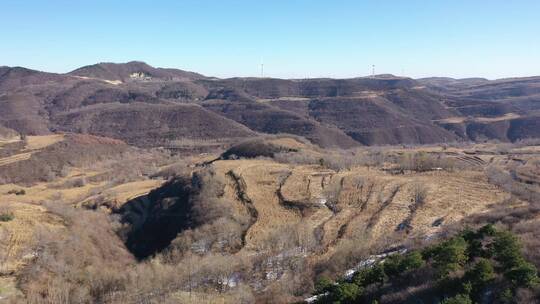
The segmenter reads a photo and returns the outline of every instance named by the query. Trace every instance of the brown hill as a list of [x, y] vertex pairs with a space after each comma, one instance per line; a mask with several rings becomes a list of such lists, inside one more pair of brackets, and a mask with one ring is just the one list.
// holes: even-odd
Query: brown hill
[[92, 134], [121, 139], [131, 144], [139, 146], [161, 146], [166, 145], [171, 141], [187, 138], [197, 140], [237, 138], [243, 138], [255, 135], [255, 132], [240, 124], [193, 104], [152, 104], [135, 102], [130, 104], [112, 103], [89, 106], [55, 115], [52, 120], [57, 131], [61, 131]]
[[372, 77], [347, 79], [299, 79], [295, 80], [264, 78], [235, 78], [219, 80], [199, 81], [209, 87], [228, 88], [233, 87], [245, 91], [247, 94], [257, 98], [267, 99], [271, 99], [283, 97], [325, 97], [348, 96], [356, 96], [364, 91], [369, 90], [381, 91], [402, 88], [410, 88], [416, 85], [415, 81], [409, 78], [404, 78], [392, 76], [376, 78]]
[[143, 62], [135, 61], [121, 64], [113, 63], [100, 63], [79, 68], [69, 73], [70, 75], [116, 81], [145, 80], [155, 79], [166, 80], [189, 80], [206, 78], [203, 75], [176, 69], [171, 69], [155, 68]]
[[[220, 88], [216, 97], [233, 101], [247, 101], [258, 98], [287, 112], [293, 112], [308, 120], [316, 120], [324, 126], [335, 126], [360, 143], [368, 144], [426, 143], [458, 140], [457, 136], [432, 123], [431, 120], [453, 116], [454, 112], [444, 107], [440, 96], [417, 88], [419, 84], [411, 79], [387, 75], [378, 77], [346, 79], [342, 80], [328, 79], [317, 79], [295, 80], [238, 78], [215, 81], [203, 81], [207, 86]], [[221, 104], [219, 108], [214, 101], [209, 107], [256, 130], [267, 133], [292, 133], [285, 121], [291, 121], [281, 115], [278, 119], [274, 116], [268, 118], [275, 124], [257, 124], [257, 120], [264, 123], [265, 119], [256, 114], [242, 115], [234, 115], [233, 113], [250, 113], [256, 108], [258, 112], [271, 113], [269, 108], [262, 105]], [[294, 127], [297, 131], [293, 134], [304, 136], [320, 144], [320, 140], [306, 134], [307, 127], [302, 128]], [[224, 89], [231, 87], [235, 89]], [[290, 118], [290, 113], [286, 116]]]
[[49, 83], [66, 81], [69, 77], [69, 76], [32, 70], [20, 67], [4, 67], [0, 67], [0, 91], [18, 89], [24, 86], [45, 84]]
[[310, 102], [310, 114], [318, 120], [327, 124], [332, 124], [337, 126], [347, 134], [356, 140], [366, 145], [383, 144], [416, 143], [424, 144], [429, 143], [454, 141], [458, 138], [453, 134], [428, 122], [420, 120], [411, 115], [407, 115], [388, 106], [389, 102], [385, 98], [365, 99], [324, 99], [314, 100]]
[[482, 140], [495, 139], [505, 141], [515, 141], [521, 139], [538, 137], [538, 122], [540, 115], [540, 77], [527, 77], [503, 79], [490, 81], [484, 79], [442, 80], [424, 79], [419, 81], [427, 85], [430, 90], [439, 90], [444, 92], [444, 103], [450, 108], [455, 110], [457, 115], [451, 118], [437, 121], [437, 123], [461, 137], [470, 140]]
[[69, 134], [65, 136], [59, 135], [45, 136], [38, 139], [44, 141], [33, 145], [31, 141], [14, 154], [4, 158], [0, 162], [0, 179], [2, 183], [29, 184], [53, 180], [55, 177], [62, 176], [64, 171], [70, 166], [89, 166], [99, 160], [109, 158], [128, 151], [133, 148], [123, 142], [118, 140], [88, 135], [73, 134]]
[[4, 126], [15, 130], [20, 133], [33, 135], [49, 133], [48, 121], [39, 99], [34, 96], [34, 95], [26, 93], [16, 93], [12, 94], [8, 94], [0, 95], [0, 124]]
[[[323, 147], [350, 147], [360, 144], [430, 143], [463, 140], [497, 139], [514, 141], [518, 139], [539, 136], [534, 128], [540, 113], [540, 77], [495, 80], [477, 79], [428, 78], [416, 80], [390, 75], [345, 79], [300, 79], [246, 78], [217, 79], [182, 70], [155, 68], [145, 63], [133, 61], [124, 64], [102, 63], [83, 67], [67, 74], [48, 73], [21, 68], [0, 67], [0, 124], [23, 134], [46, 134], [60, 130], [83, 130], [98, 135], [109, 135], [137, 144], [148, 145], [165, 142], [165, 138], [216, 139], [225, 134], [219, 127], [235, 122], [230, 135], [265, 133], [271, 134], [286, 133], [303, 136]], [[163, 105], [184, 104], [199, 104], [205, 107], [182, 107], [182, 115], [175, 109], [172, 116], [181, 115], [183, 119], [167, 118], [166, 122], [149, 123], [162, 115], [156, 114]], [[193, 117], [206, 123], [195, 123], [191, 129], [184, 124], [191, 121], [187, 109], [194, 110]], [[99, 128], [97, 122], [91, 122], [90, 116], [107, 119]], [[133, 125], [127, 121], [135, 111], [137, 119]], [[153, 131], [148, 132], [142, 129], [147, 127]], [[143, 103], [148, 111], [142, 111]]]
[[514, 142], [520, 140], [540, 137], [540, 115], [534, 115], [520, 117], [512, 115], [507, 115], [506, 117], [491, 119], [476, 119], [472, 118], [454, 122], [444, 122], [440, 125], [460, 136], [475, 141], [482, 141], [494, 139], [506, 142]]
[[359, 145], [359, 143], [355, 141], [337, 128], [330, 125], [323, 125], [312, 119], [306, 118], [291, 112], [283, 110], [262, 103], [247, 101], [249, 102], [233, 102], [218, 100], [210, 100], [201, 104], [206, 108], [244, 125], [255, 131], [271, 134], [286, 133], [302, 136], [323, 147], [334, 147], [347, 148]]
[[0, 125], [0, 141], [5, 140], [10, 140], [19, 136], [19, 133], [12, 129], [4, 127], [5, 126]]
[[[207, 96], [208, 92], [205, 88], [192, 82], [186, 81], [148, 82], [129, 83], [122, 85], [116, 85], [102, 81], [87, 79], [89, 80], [80, 80], [56, 90], [51, 90], [45, 94], [49, 95], [46, 106], [47, 110], [53, 114], [90, 105], [96, 104], [116, 102], [125, 103], [137, 102], [152, 103], [158, 103], [164, 100], [168, 100], [176, 102], [187, 102], [203, 99]], [[38, 94], [43, 95], [40, 91]]]
[[380, 91], [365, 91], [357, 97], [338, 97], [293, 99], [289, 100], [281, 99], [273, 99], [270, 103], [288, 111], [292, 111], [304, 116], [312, 118], [327, 125], [334, 125], [356, 140], [364, 144], [426, 143], [452, 141], [459, 139], [455, 135], [433, 124], [430, 120], [451, 116], [453, 111], [446, 109], [439, 100], [438, 96], [420, 90], [403, 88]]
[[[526, 77], [522, 78], [514, 78], [495, 80], [491, 81], [483, 79], [473, 79], [453, 80], [445, 82], [436, 82], [434, 85], [433, 80], [420, 79], [419, 82], [427, 85], [430, 90], [440, 90], [444, 91], [444, 98], [447, 99], [448, 105], [467, 115], [468, 108], [473, 107], [481, 108], [483, 106], [490, 108], [497, 106], [501, 109], [504, 107], [506, 111], [515, 111], [519, 112], [539, 109], [537, 101], [539, 100], [540, 92], [540, 77]], [[492, 115], [498, 115], [496, 112]], [[482, 113], [479, 115], [486, 115]]]
[[473, 85], [483, 84], [489, 82], [489, 80], [484, 78], [470, 78], [456, 79], [448, 77], [430, 77], [426, 78], [421, 78], [416, 80], [423, 84], [439, 90], [447, 90], [467, 87]]

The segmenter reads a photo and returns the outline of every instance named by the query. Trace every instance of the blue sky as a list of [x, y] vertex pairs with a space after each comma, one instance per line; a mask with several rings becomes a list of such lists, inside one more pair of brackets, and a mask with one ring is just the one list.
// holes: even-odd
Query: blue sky
[[66, 72], [81, 66], [98, 62], [123, 62], [140, 59], [154, 66], [181, 68], [219, 77], [259, 75], [261, 59], [265, 65], [265, 76], [291, 78], [318, 77], [352, 77], [370, 74], [372, 64], [376, 65], [376, 73], [389, 73], [414, 77], [437, 76], [498, 78], [516, 76], [540, 75], [540, 1], [458, 0], [407, 1], [403, 0], [369, 1], [335, 0], [331, 1], [301, 0], [250, 1], [246, 0], [131, 1], [99, 0], [0, 0], [0, 65], [21, 66], [55, 72]]

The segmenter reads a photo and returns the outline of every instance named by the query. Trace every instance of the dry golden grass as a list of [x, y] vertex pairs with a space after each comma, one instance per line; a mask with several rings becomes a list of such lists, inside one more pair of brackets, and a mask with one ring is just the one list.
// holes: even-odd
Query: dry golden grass
[[99, 191], [98, 194], [92, 195], [76, 204], [83, 206], [100, 196], [112, 203], [110, 204], [116, 207], [119, 207], [129, 200], [148, 194], [152, 190], [159, 187], [165, 181], [160, 179], [156, 179], [152, 180], [143, 180], [131, 182], [126, 183]]
[[[288, 210], [279, 204], [279, 200], [275, 194], [279, 181], [279, 177], [287, 173], [287, 166], [285, 165], [262, 160], [239, 160], [237, 161], [221, 161], [215, 163], [216, 172], [225, 176], [230, 170], [243, 179], [246, 185], [246, 194], [251, 200], [258, 213], [257, 221], [250, 228], [246, 236], [246, 243], [245, 250], [255, 250], [263, 246], [263, 242], [269, 237], [270, 233], [284, 226], [299, 222], [300, 216]], [[235, 192], [234, 187], [230, 178], [225, 190], [228, 193]]]
[[27, 142], [25, 149], [26, 150], [35, 150], [42, 149], [46, 147], [59, 142], [63, 140], [65, 135], [61, 134], [52, 134], [54, 135], [33, 136], [29, 136], [26, 138]]
[[0, 158], [0, 166], [6, 165], [9, 164], [20, 161], [26, 160], [30, 158], [32, 154], [32, 152], [24, 152], [26, 153], [21, 153], [17, 154], [2, 158]]
[[[60, 185], [70, 180], [93, 176], [97, 172], [90, 172], [82, 173], [78, 170], [74, 170], [67, 177], [61, 178], [49, 183], [45, 182], [39, 183], [35, 185], [26, 187], [12, 184], [4, 184], [0, 185], [0, 200], [20, 203], [33, 204], [38, 204], [41, 202], [49, 200], [50, 201], [73, 202], [86, 198], [93, 189], [106, 185], [106, 182], [94, 183], [87, 183], [81, 187], [60, 188], [54, 185]], [[26, 194], [22, 195], [18, 195], [8, 194], [9, 191], [15, 189], [24, 189]]]
[[42, 206], [24, 203], [10, 202], [3, 201], [2, 206], [8, 208], [13, 215], [13, 220], [0, 223], [0, 264], [0, 273], [10, 275], [15, 273], [32, 260], [35, 256], [36, 245], [39, 243], [39, 230], [45, 227], [56, 230], [61, 229], [65, 226], [60, 218], [49, 213]]
[[452, 117], [444, 119], [438, 120], [438, 122], [445, 123], [461, 123], [470, 120], [478, 122], [493, 122], [507, 120], [518, 118], [520, 117], [520, 115], [515, 113], [505, 113], [507, 114], [501, 116], [495, 117], [477, 117], [470, 119], [466, 117]]
[[[120, 205], [127, 201], [131, 198], [146, 194], [153, 189], [158, 187], [163, 181], [159, 180], [149, 180], [145, 179], [121, 184], [105, 181], [92, 182], [92, 178], [104, 172], [82, 168], [71, 168], [65, 177], [59, 177], [51, 182], [45, 182], [37, 183], [31, 186], [23, 186], [12, 184], [0, 184], [0, 209], [9, 211], [13, 216], [12, 220], [0, 223], [0, 272], [3, 276], [0, 282], [0, 296], [13, 297], [20, 293], [13, 283], [14, 279], [27, 264], [32, 262], [35, 257], [40, 239], [40, 231], [48, 231], [53, 234], [57, 234], [59, 240], [66, 226], [62, 218], [49, 212], [42, 204], [46, 202], [57, 205], [64, 205], [66, 209], [75, 206], [79, 206], [85, 201], [99, 193], [103, 194], [109, 199], [116, 202]], [[13, 190], [24, 190], [24, 194], [15, 195]]]
[[[176, 292], [169, 297], [170, 303], [181, 303], [204, 304], [214, 303], [225, 304], [234, 304], [241, 303], [246, 300], [246, 295], [242, 294], [227, 292], [220, 293], [213, 291], [199, 292], [191, 291], [193, 292], [181, 291], [180, 292]], [[249, 294], [249, 289], [246, 293], [248, 298], [253, 298]]]
[[[60, 134], [53, 134], [55, 135], [31, 136], [26, 137], [26, 144], [23, 150], [20, 151], [21, 153], [2, 158], [0, 158], [0, 166], [1, 166], [24, 160], [28, 160], [34, 152], [61, 141], [64, 139], [64, 135]], [[2, 144], [19, 142], [21, 140], [19, 138], [0, 142], [0, 148]]]
[[257, 101], [263, 103], [267, 103], [273, 101], [308, 101], [311, 99], [303, 97], [289, 96], [290, 97], [284, 96], [286, 97], [283, 97], [271, 99], [258, 98]]
[[152, 190], [160, 186], [163, 182], [163, 180], [144, 180], [140, 181], [136, 181], [123, 184], [112, 188], [105, 191], [106, 194], [111, 193], [117, 201], [121, 202], [125, 202], [136, 197], [148, 194]]
[[0, 299], [7, 298], [14, 298], [20, 296], [22, 296], [22, 292], [17, 288], [17, 282], [15, 277], [0, 277]]
[[275, 145], [291, 149], [304, 149], [306, 148], [306, 144], [299, 141], [291, 137], [283, 137], [279, 138], [272, 138], [266, 141]]
[[509, 195], [489, 184], [483, 172], [468, 171], [452, 173], [432, 173], [419, 174], [413, 177], [399, 177], [404, 185], [394, 200], [396, 202], [389, 205], [387, 210], [383, 212], [382, 217], [384, 221], [376, 225], [373, 230], [374, 238], [392, 232], [405, 218], [410, 213], [411, 197], [411, 183], [420, 183], [428, 188], [426, 203], [416, 211], [411, 223], [415, 233], [427, 236], [437, 232], [440, 228], [433, 225], [436, 220], [441, 219], [447, 224], [461, 220], [465, 216], [487, 210], [489, 205], [500, 202], [509, 197]]
[[[354, 239], [366, 239], [369, 244], [403, 230], [412, 235], [429, 236], [441, 230], [441, 226], [433, 224], [441, 220], [445, 225], [456, 222], [469, 215], [488, 210], [490, 205], [500, 202], [510, 196], [488, 182], [482, 171], [430, 172], [392, 175], [380, 170], [358, 167], [348, 171], [336, 172], [313, 165], [309, 166], [300, 166], [277, 164], [271, 160], [237, 160], [214, 162], [216, 173], [224, 175], [230, 170], [245, 181], [247, 195], [251, 200], [258, 213], [257, 220], [247, 233], [245, 250], [259, 251], [270, 235], [281, 228], [302, 223], [313, 229], [322, 228], [322, 236], [321, 245], [331, 252], [333, 246], [338, 246], [341, 240]], [[415, 206], [413, 190], [419, 184], [426, 188], [425, 204]], [[225, 190], [229, 199], [236, 199], [233, 185], [228, 185]], [[338, 187], [335, 199], [328, 196], [330, 187]], [[277, 194], [282, 182], [281, 193], [288, 206], [283, 206]], [[337, 212], [328, 206], [331, 200], [335, 200]], [[397, 228], [403, 223], [409, 223], [401, 229]]]
[[0, 147], [7, 144], [19, 142], [20, 141], [20, 137], [18, 136], [12, 136], [14, 137], [4, 138], [0, 138]]

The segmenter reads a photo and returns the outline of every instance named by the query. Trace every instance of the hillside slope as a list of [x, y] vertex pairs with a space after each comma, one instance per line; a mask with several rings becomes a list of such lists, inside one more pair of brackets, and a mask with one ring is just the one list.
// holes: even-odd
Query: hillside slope
[[[234, 142], [234, 131], [230, 132], [230, 138], [219, 128], [227, 118], [243, 125], [254, 134], [258, 132], [270, 134], [287, 133], [303, 136], [323, 147], [351, 148], [358, 145], [415, 144], [493, 139], [512, 141], [540, 136], [536, 130], [540, 109], [540, 77], [504, 79], [499, 80], [432, 78], [418, 80], [390, 75], [379, 75], [347, 79], [299, 79], [243, 78], [217, 79], [182, 70], [153, 67], [143, 62], [132, 61], [127, 63], [100, 63], [83, 67], [66, 74], [47, 73], [18, 67], [0, 67], [0, 124], [23, 134], [42, 135], [61, 130], [77, 131], [86, 128], [94, 134], [112, 136], [138, 144], [164, 143], [166, 139], [154, 140], [145, 136], [156, 137], [155, 132], [139, 132], [138, 124], [106, 123], [100, 128], [84, 127], [87, 117], [78, 122], [73, 113], [87, 112], [86, 108], [91, 106], [95, 115], [122, 120], [131, 115], [127, 109], [132, 107], [145, 122], [156, 118], [156, 108], [173, 104], [199, 104], [209, 111], [195, 107], [190, 108], [198, 120], [221, 121], [197, 126], [206, 128], [194, 135], [195, 138], [220, 138], [228, 142]], [[182, 121], [191, 121], [185, 117], [181, 119], [171, 119], [165, 123], [169, 129], [167, 136], [174, 140], [187, 137]], [[149, 111], [140, 111], [141, 104], [147, 104]], [[112, 107], [117, 107], [114, 117], [109, 112]], [[120, 108], [126, 110], [123, 119]], [[120, 103], [127, 106], [106, 105]], [[74, 119], [59, 119], [68, 116]], [[133, 134], [119, 135], [124, 132]]]
[[176, 69], [171, 69], [155, 68], [143, 62], [136, 61], [132, 61], [124, 64], [108, 63], [100, 63], [79, 68], [69, 73], [69, 75], [101, 79], [112, 81], [119, 81], [123, 82], [133, 80], [148, 80], [156, 78], [163, 80], [186, 80], [201, 79], [205, 78], [203, 75]]
[[244, 126], [226, 118], [215, 114], [197, 105], [187, 104], [151, 104], [138, 102], [130, 104], [122, 104], [118, 103], [92, 106], [61, 113], [51, 119], [58, 131], [94, 134], [109, 137], [122, 139], [131, 144], [148, 147], [165, 145], [171, 141], [183, 139], [205, 140], [229, 138], [243, 138], [255, 135], [253, 131]]

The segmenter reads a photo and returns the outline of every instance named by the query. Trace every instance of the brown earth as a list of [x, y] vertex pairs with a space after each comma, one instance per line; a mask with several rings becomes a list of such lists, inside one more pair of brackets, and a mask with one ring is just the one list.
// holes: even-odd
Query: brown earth
[[[67, 74], [55, 74], [19, 68], [0, 67], [0, 125], [24, 134], [43, 135], [60, 130], [78, 131], [86, 128], [90, 134], [111, 136], [139, 146], [167, 145], [167, 141], [180, 139], [234, 141], [236, 136], [253, 136], [259, 132], [271, 134], [285, 133], [303, 136], [320, 146], [347, 148], [357, 145], [400, 144], [420, 144], [469, 140], [479, 141], [493, 139], [512, 141], [540, 136], [536, 131], [540, 108], [537, 101], [540, 94], [539, 77], [495, 80], [434, 78], [417, 80], [389, 75], [347, 79], [308, 79], [296, 80], [261, 78], [244, 78], [216, 79], [185, 71], [152, 67], [142, 62], [131, 62], [123, 64], [104, 63], [83, 67]], [[161, 120], [164, 107], [175, 105], [182, 107], [185, 103], [200, 104], [211, 112], [196, 107], [175, 109], [165, 123], [150, 123]], [[146, 129], [159, 130], [167, 127], [166, 136], [161, 136], [154, 131], [142, 132]], [[106, 121], [102, 126], [88, 121], [90, 116]], [[253, 131], [249, 134], [230, 121], [226, 122], [225, 117]], [[192, 115], [206, 122], [192, 124]], [[133, 123], [127, 124], [126, 119], [133, 119]], [[508, 117], [512, 112], [519, 117]], [[222, 129], [232, 129], [228, 134]]]
[[[114, 139], [84, 135], [67, 135], [31, 136], [16, 150], [12, 143], [4, 143], [0, 148], [10, 147], [9, 163], [0, 168], [17, 165], [19, 177], [10, 169], [12, 179], [31, 178], [25, 183], [6, 183], [0, 186], [0, 198], [4, 203], [2, 212], [12, 212], [14, 219], [0, 224], [0, 245], [10, 253], [2, 259], [2, 296], [13, 298], [28, 296], [31, 290], [47, 289], [45, 277], [35, 277], [31, 285], [24, 279], [33, 274], [27, 271], [43, 258], [35, 253], [44, 243], [38, 241], [44, 230], [53, 243], [64, 238], [93, 239], [87, 226], [72, 226], [70, 210], [97, 210], [90, 213], [75, 213], [82, 223], [98, 215], [101, 224], [99, 232], [111, 245], [103, 256], [118, 275], [135, 275], [139, 272], [154, 280], [159, 280], [144, 267], [154, 267], [162, 276], [170, 270], [179, 275], [158, 288], [111, 292], [110, 302], [136, 302], [143, 297], [163, 296], [176, 300], [189, 298], [189, 291], [183, 284], [187, 274], [178, 270], [187, 268], [186, 259], [175, 260], [175, 254], [192, 255], [218, 264], [200, 261], [191, 265], [191, 279], [201, 284], [191, 292], [212, 300], [219, 299], [233, 303], [241, 297], [262, 297], [282, 282], [295, 289], [312, 283], [285, 283], [311, 274], [312, 269], [341, 273], [369, 254], [442, 236], [446, 228], [474, 216], [488, 215], [512, 196], [505, 188], [492, 183], [483, 170], [491, 166], [513, 171], [522, 183], [537, 187], [540, 148], [536, 146], [477, 144], [464, 147], [452, 146], [389, 147], [382, 149], [325, 150], [294, 137], [272, 136], [240, 144], [233, 149], [238, 157], [243, 149], [258, 151], [269, 149], [274, 152], [245, 155], [243, 159], [228, 157], [209, 162], [218, 155], [202, 155], [189, 161], [180, 172], [187, 175], [187, 180], [173, 179], [166, 184], [162, 177], [148, 178], [157, 172], [173, 165], [180, 160], [132, 147]], [[454, 166], [422, 171], [392, 169], [404, 156], [417, 153], [435, 159], [451, 160]], [[55, 156], [70, 164], [67, 171], [46, 181], [32, 180], [29, 169], [55, 165]], [[223, 296], [212, 291], [214, 273], [204, 266], [209, 265], [222, 276], [237, 275], [243, 287], [226, 287]], [[137, 237], [123, 246], [120, 242], [137, 226]], [[104, 243], [83, 243], [91, 252], [100, 252]], [[144, 257], [126, 250], [142, 250], [138, 242], [146, 242]], [[63, 276], [53, 268], [48, 275], [59, 280]], [[29, 153], [29, 158], [13, 159], [13, 156]], [[122, 227], [118, 238], [111, 227]], [[329, 163], [329, 159], [344, 163], [342, 167]], [[137, 262], [128, 257], [132, 254], [144, 260]], [[114, 216], [102, 218], [99, 214], [111, 212]], [[130, 178], [111, 181], [112, 176]], [[183, 247], [190, 237], [194, 238], [188, 247]], [[119, 223], [114, 220], [118, 215], [125, 221]], [[518, 200], [515, 206], [523, 206], [526, 202]], [[153, 168], [136, 167], [153, 163]], [[381, 161], [374, 164], [368, 155]], [[151, 247], [156, 239], [163, 243]], [[423, 200], [415, 199], [421, 191]], [[24, 195], [14, 193], [25, 189]]]

